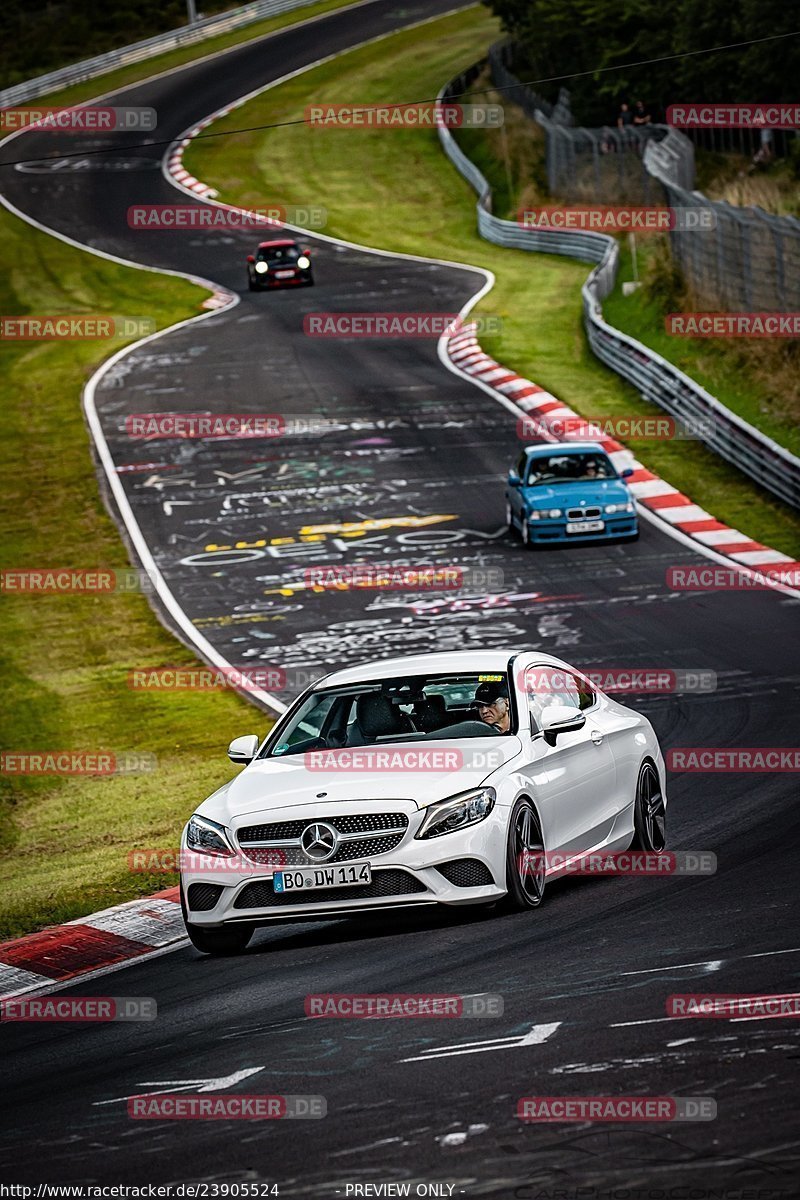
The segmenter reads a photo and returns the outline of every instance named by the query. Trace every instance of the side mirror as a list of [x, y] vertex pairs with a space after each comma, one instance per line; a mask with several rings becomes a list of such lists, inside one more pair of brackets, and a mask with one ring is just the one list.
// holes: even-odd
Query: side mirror
[[510, 487], [519, 487], [521, 483], [520, 477], [515, 470], [509, 470], [507, 481]]
[[551, 746], [555, 745], [559, 734], [578, 730], [585, 725], [586, 718], [584, 713], [570, 706], [564, 705], [553, 705], [544, 709], [540, 718], [542, 733], [546, 742]]
[[246, 735], [235, 738], [228, 747], [228, 756], [233, 763], [242, 765], [250, 763], [255, 757], [257, 753], [259, 745], [259, 738], [255, 735]]
[[251, 264], [255, 262], [255, 256], [251, 254], [247, 256], [247, 262]]
[[628, 478], [634, 474], [634, 468], [629, 467], [623, 470], [620, 477], [623, 479]]

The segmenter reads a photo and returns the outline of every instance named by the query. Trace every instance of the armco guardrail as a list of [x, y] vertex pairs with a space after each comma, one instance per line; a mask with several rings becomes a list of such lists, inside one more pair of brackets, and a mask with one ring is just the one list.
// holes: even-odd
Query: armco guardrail
[[0, 92], [0, 107], [5, 107], [35, 99], [57, 89], [95, 78], [119, 67], [135, 63], [174, 48], [189, 46], [213, 36], [239, 28], [269, 16], [308, 6], [316, 0], [257, 0], [255, 2], [216, 16], [205, 18], [195, 23], [74, 64], [10, 87]]
[[[697, 428], [700, 441], [792, 507], [800, 509], [800, 459], [737, 416], [683, 372], [644, 345], [610, 325], [603, 319], [602, 302], [614, 288], [619, 262], [619, 249], [614, 237], [592, 232], [531, 229], [493, 215], [491, 187], [481, 172], [462, 151], [444, 124], [438, 125], [438, 133], [445, 154], [478, 194], [477, 219], [479, 233], [488, 241], [506, 247], [561, 255], [596, 264], [582, 287], [584, 321], [590, 345], [600, 359], [636, 387], [644, 398], [658, 405], [677, 420]], [[449, 82], [439, 93], [439, 104], [466, 91], [485, 65], [481, 61]]]

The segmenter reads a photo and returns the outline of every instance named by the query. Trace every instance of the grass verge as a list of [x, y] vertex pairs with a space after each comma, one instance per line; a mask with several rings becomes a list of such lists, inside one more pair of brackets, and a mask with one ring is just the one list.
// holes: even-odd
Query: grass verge
[[[196, 664], [196, 659], [159, 624], [143, 595], [6, 595], [2, 598], [2, 656], [5, 678], [3, 749], [9, 751], [63, 750], [144, 752], [155, 755], [157, 767], [152, 773], [93, 777], [41, 777], [0, 774], [0, 870], [5, 884], [0, 939], [18, 935], [171, 885], [174, 876], [131, 874], [127, 859], [130, 850], [145, 847], [176, 848], [182, 824], [197, 803], [233, 773], [224, 756], [227, 737], [264, 727], [264, 719], [234, 693], [132, 691], [126, 680], [130, 667]], [[89, 374], [121, 342], [0, 342], [0, 388], [4, 417], [0, 462], [5, 483], [0, 504], [5, 534], [0, 560], [3, 568], [124, 568], [130, 565], [117, 530], [100, 499], [80, 403], [80, 390]], [[185, 280], [134, 270], [72, 248], [0, 210], [0, 309], [4, 314], [107, 313], [152, 317], [160, 328], [195, 313], [206, 292]]]
[[[484, 348], [504, 364], [537, 381], [585, 416], [651, 415], [658, 411], [592, 356], [582, 330], [580, 288], [588, 272], [586, 265], [552, 256], [495, 248], [478, 237], [475, 227], [475, 195], [443, 156], [435, 131], [314, 128], [300, 125], [193, 141], [185, 160], [191, 173], [217, 188], [225, 201], [257, 206], [266, 186], [288, 203], [319, 202], [329, 210], [328, 234], [388, 250], [427, 254], [487, 267], [496, 273], [497, 283], [480, 308], [503, 319], [502, 335], [484, 339]], [[498, 32], [497, 22], [483, 9], [473, 8], [394, 35], [370, 47], [351, 52], [264, 93], [214, 126], [214, 133], [281, 120], [300, 119], [310, 93], [319, 104], [357, 98], [359, 102], [401, 102], [435, 95], [445, 81], [479, 57]], [[796, 557], [800, 556], [800, 518], [698, 444], [656, 441], [633, 444], [639, 458], [719, 518], [757, 539]]]

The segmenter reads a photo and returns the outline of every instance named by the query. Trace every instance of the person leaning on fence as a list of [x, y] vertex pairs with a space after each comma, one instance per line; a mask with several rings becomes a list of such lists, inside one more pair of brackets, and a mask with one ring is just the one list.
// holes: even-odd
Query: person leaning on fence
[[636, 100], [633, 111], [633, 122], [634, 126], [642, 126], [652, 124], [652, 118], [651, 114], [641, 100]]

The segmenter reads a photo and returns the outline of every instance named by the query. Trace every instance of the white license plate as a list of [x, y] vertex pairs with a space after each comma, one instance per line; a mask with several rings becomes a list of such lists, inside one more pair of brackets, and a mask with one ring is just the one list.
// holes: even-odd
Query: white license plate
[[280, 279], [289, 278], [294, 277], [294, 270], [279, 270], [275, 272], [275, 278]]
[[352, 863], [344, 865], [315, 867], [276, 871], [273, 875], [273, 885], [275, 893], [304, 892], [325, 888], [362, 885], [371, 883], [371, 866], [367, 863]]
[[571, 534], [597, 532], [604, 530], [604, 522], [601, 520], [585, 521], [566, 523], [566, 533]]

